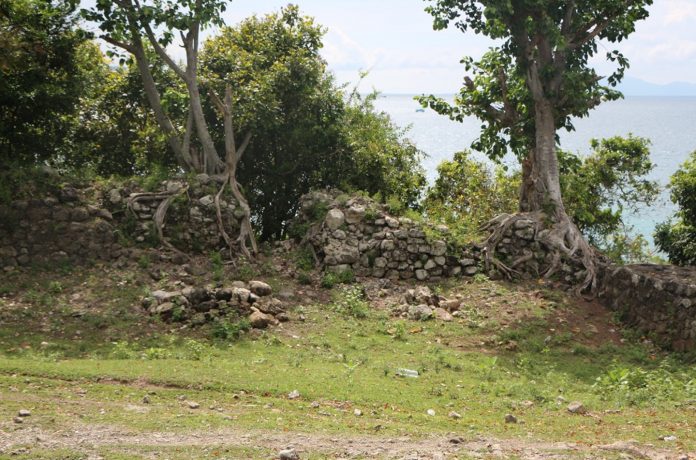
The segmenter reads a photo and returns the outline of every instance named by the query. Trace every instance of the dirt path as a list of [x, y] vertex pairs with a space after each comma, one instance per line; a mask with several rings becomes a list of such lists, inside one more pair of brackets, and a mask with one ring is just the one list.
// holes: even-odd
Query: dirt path
[[688, 455], [627, 442], [596, 446], [586, 446], [569, 443], [536, 442], [531, 440], [466, 439], [455, 436], [416, 440], [408, 437], [390, 438], [375, 436], [332, 436], [306, 433], [230, 430], [181, 434], [162, 432], [136, 433], [109, 426], [80, 426], [52, 432], [33, 427], [0, 424], [0, 453], [10, 454], [20, 446], [31, 446], [44, 449], [70, 448], [86, 453], [92, 453], [91, 459], [101, 459], [95, 452], [97, 448], [126, 446], [130, 448], [145, 447], [241, 447], [266, 449], [275, 452], [292, 447], [303, 457], [310, 453], [324, 455], [328, 458], [345, 459], [353, 458], [416, 459], [447, 459], [465, 455], [478, 458], [506, 458], [510, 457], [528, 459], [601, 458], [608, 457], [619, 458], [666, 460], [696, 458]]

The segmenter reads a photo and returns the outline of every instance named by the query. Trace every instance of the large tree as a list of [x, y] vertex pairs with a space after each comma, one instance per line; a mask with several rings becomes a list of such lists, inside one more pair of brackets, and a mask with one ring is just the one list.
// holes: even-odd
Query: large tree
[[[251, 255], [246, 245], [248, 240], [254, 253], [257, 249], [250, 219], [251, 211], [237, 181], [237, 166], [250, 142], [252, 133], [248, 131], [239, 146], [235, 138], [232, 88], [228, 84], [222, 96], [208, 87], [209, 96], [223, 120], [224, 144], [224, 156], [218, 153], [203, 107], [199, 74], [199, 50], [201, 30], [207, 27], [224, 25], [220, 16], [226, 8], [227, 0], [97, 0], [95, 7], [82, 12], [88, 20], [98, 23], [102, 32], [100, 38], [117, 48], [127, 52], [135, 60], [141, 76], [146, 96], [160, 127], [167, 137], [169, 146], [183, 167], [189, 170], [211, 174], [220, 175], [223, 185], [215, 200], [218, 207], [218, 219], [222, 236], [231, 247], [233, 242], [223, 227], [218, 204], [225, 185], [229, 185], [244, 214], [237, 243], [247, 256]], [[148, 48], [152, 49], [156, 55], [185, 85], [188, 94], [188, 115], [184, 124], [177, 126], [177, 120], [168, 114], [154, 78]], [[181, 46], [185, 53], [185, 63], [179, 63], [167, 51], [167, 47], [175, 42], [175, 35], [179, 36]]]
[[618, 51], [607, 51], [606, 58], [616, 64], [616, 70], [604, 79], [589, 63], [600, 51], [600, 42], [618, 43], [634, 32], [636, 22], [647, 18], [650, 0], [428, 0], [432, 4], [426, 9], [434, 18], [434, 29], [444, 29], [451, 25], [464, 32], [472, 31], [494, 39], [499, 45], [493, 48], [477, 63], [469, 58], [463, 60], [475, 75], [465, 78], [465, 85], [454, 107], [435, 97], [421, 98], [422, 102], [456, 119], [475, 114], [485, 122], [477, 147], [498, 158], [510, 148], [521, 158], [523, 166], [523, 179], [520, 191], [520, 210], [526, 214], [499, 219], [487, 246], [488, 260], [502, 269], [507, 269], [492, 256], [498, 241], [516, 219], [533, 217], [541, 223], [551, 221], [550, 227], [539, 233], [538, 238], [557, 253], [546, 275], [554, 274], [564, 256], [581, 262], [586, 269], [586, 277], [579, 289], [594, 288], [596, 282], [595, 253], [567, 214], [562, 198], [556, 133], [559, 128], [572, 128], [571, 117], [583, 117], [603, 100], [621, 97], [613, 88], [623, 77], [629, 61]]

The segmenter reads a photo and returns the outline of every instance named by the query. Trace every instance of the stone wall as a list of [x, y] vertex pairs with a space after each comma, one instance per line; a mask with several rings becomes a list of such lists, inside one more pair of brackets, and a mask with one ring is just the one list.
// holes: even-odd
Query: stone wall
[[[456, 248], [446, 242], [448, 229], [392, 216], [381, 206], [364, 197], [348, 197], [336, 191], [312, 192], [302, 198], [299, 223], [311, 224], [307, 238], [326, 270], [339, 271], [350, 269], [360, 276], [409, 280], [432, 281], [451, 276], [474, 275], [483, 268], [480, 247], [474, 243], [464, 248]], [[696, 267], [683, 268], [666, 265], [617, 266], [607, 262], [600, 267], [598, 296], [602, 303], [619, 314], [624, 323], [646, 334], [662, 347], [683, 351], [696, 349]], [[519, 261], [514, 268], [521, 277], [538, 279], [552, 263], [553, 256], [535, 239], [536, 224], [531, 221], [519, 220], [506, 233], [497, 250], [497, 258], [509, 265]], [[553, 278], [563, 285], [570, 287], [577, 285], [585, 276], [581, 267], [566, 261], [560, 264]]]
[[[0, 270], [11, 271], [19, 267], [54, 267], [61, 264], [71, 264], [128, 257], [134, 253], [133, 248], [159, 245], [152, 217], [164, 198], [155, 193], [128, 206], [129, 197], [144, 191], [135, 183], [99, 185], [80, 189], [67, 186], [59, 187], [47, 196], [16, 200], [0, 206]], [[207, 176], [201, 175], [187, 183], [182, 181], [170, 181], [162, 183], [158, 191], [176, 190], [186, 186], [186, 192], [177, 197], [171, 205], [166, 218], [164, 228], [164, 236], [181, 250], [197, 252], [214, 250], [223, 246], [218, 229], [213, 198], [219, 186]], [[221, 202], [224, 222], [233, 234], [239, 226], [240, 211], [234, 200], [227, 198]]]
[[463, 275], [472, 276], [478, 272], [478, 261], [473, 249], [469, 251], [458, 249], [447, 243], [448, 228], [444, 226], [430, 226], [418, 223], [408, 218], [399, 218], [389, 215], [382, 206], [367, 198], [357, 196], [349, 198], [337, 191], [323, 191], [306, 194], [301, 201], [299, 223], [312, 224], [307, 237], [315, 252], [328, 270], [341, 272], [350, 268], [357, 276], [397, 279], [437, 280], [446, 277]]
[[617, 312], [624, 323], [646, 334], [662, 347], [680, 351], [696, 350], [696, 267], [683, 268], [666, 265], [635, 265], [622, 267], [607, 266], [602, 270], [601, 281], [600, 300], [608, 307]]

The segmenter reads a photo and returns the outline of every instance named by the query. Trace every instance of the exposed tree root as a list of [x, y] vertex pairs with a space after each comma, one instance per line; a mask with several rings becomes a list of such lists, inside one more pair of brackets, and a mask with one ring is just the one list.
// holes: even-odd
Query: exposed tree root
[[[229, 172], [223, 176], [223, 183], [214, 200], [216, 211], [218, 226], [223, 237], [230, 251], [230, 257], [234, 260], [233, 248], [238, 246], [242, 252], [248, 259], [252, 259], [252, 254], [256, 254], [258, 250], [250, 219], [251, 215], [250, 207], [244, 198], [234, 177]], [[234, 196], [244, 213], [240, 227], [240, 232], [235, 242], [225, 230], [220, 203], [221, 197], [228, 184]], [[251, 252], [247, 246], [247, 240], [251, 246]]]
[[164, 235], [164, 223], [168, 209], [173, 201], [179, 196], [188, 191], [188, 185], [183, 185], [175, 190], [163, 192], [145, 193], [140, 193], [130, 196], [127, 201], [127, 207], [137, 218], [137, 214], [133, 206], [140, 201], [161, 201], [153, 216], [153, 220], [159, 241], [167, 248], [179, 254], [186, 255], [170, 243]]
[[552, 221], [542, 212], [531, 212], [511, 215], [507, 214], [499, 216], [485, 224], [483, 229], [489, 231], [490, 235], [485, 241], [483, 247], [484, 260], [487, 271], [493, 269], [510, 278], [521, 273], [516, 268], [533, 259], [534, 255], [529, 251], [508, 265], [499, 260], [496, 255], [498, 247], [505, 237], [514, 231], [516, 222], [525, 221], [532, 222], [534, 241], [539, 242], [551, 256], [551, 261], [542, 274], [546, 280], [551, 278], [562, 266], [566, 261], [573, 265], [580, 267], [584, 270], [584, 278], [575, 288], [575, 292], [579, 295], [585, 292], [593, 294], [597, 291], [598, 262], [601, 256], [585, 239], [575, 224], [566, 216]]

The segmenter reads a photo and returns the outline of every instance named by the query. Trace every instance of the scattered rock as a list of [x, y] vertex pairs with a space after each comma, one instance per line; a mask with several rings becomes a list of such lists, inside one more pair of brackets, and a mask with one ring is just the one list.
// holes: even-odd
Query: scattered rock
[[507, 423], [510, 424], [514, 424], [518, 423], [518, 421], [517, 417], [511, 414], [506, 414], [504, 419], [506, 424]]
[[258, 329], [263, 329], [267, 328], [269, 324], [272, 324], [275, 319], [270, 315], [263, 313], [258, 310], [254, 310], [248, 318], [250, 324], [253, 328]]
[[427, 305], [421, 304], [423, 305], [413, 305], [409, 306], [408, 315], [410, 319], [417, 320], [422, 320], [420, 321], [431, 319], [433, 315], [433, 309]]
[[22, 424], [24, 422], [23, 418], [19, 417], [14, 417], [13, 421], [17, 424]]
[[446, 310], [442, 308], [435, 308], [433, 311], [435, 318], [441, 321], [447, 322], [451, 322], [454, 319], [452, 315]]
[[290, 448], [279, 452], [278, 457], [279, 460], [299, 460], [300, 458], [296, 451], [294, 449]]
[[361, 410], [356, 408], [354, 411], [354, 415], [358, 417], [362, 416], [363, 414]]
[[249, 282], [249, 290], [253, 293], [261, 297], [269, 296], [272, 294], [272, 290], [271, 286], [264, 282], [255, 280]]
[[191, 409], [198, 409], [200, 406], [197, 402], [191, 401], [187, 401], [187, 406]]
[[435, 410], [433, 409], [428, 409], [426, 412], [427, 415], [430, 416], [435, 416], [436, 414]]
[[18, 416], [21, 417], [27, 417], [31, 416], [31, 412], [29, 410], [25, 409], [20, 409], [18, 412]]
[[576, 401], [577, 402], [572, 402], [568, 405], [567, 409], [570, 413], [574, 414], [578, 414], [582, 415], [587, 413], [587, 410], [584, 405], [580, 402]]
[[309, 405], [313, 408], [316, 408], [320, 407], [320, 403], [318, 401], [314, 401]]
[[461, 300], [457, 299], [451, 299], [449, 300], [444, 300], [440, 301], [440, 307], [441, 307], [450, 312], [458, 311], [460, 309], [461, 305]]
[[462, 418], [461, 414], [458, 413], [454, 411], [450, 411], [452, 412], [449, 412], [448, 417], [452, 418], [453, 419], [460, 419]]
[[292, 400], [300, 398], [300, 394], [298, 390], [292, 390], [288, 395], [288, 399]]
[[420, 376], [419, 375], [418, 371], [409, 369], [402, 368], [398, 368], [396, 372], [396, 375], [402, 377], [417, 378]]

